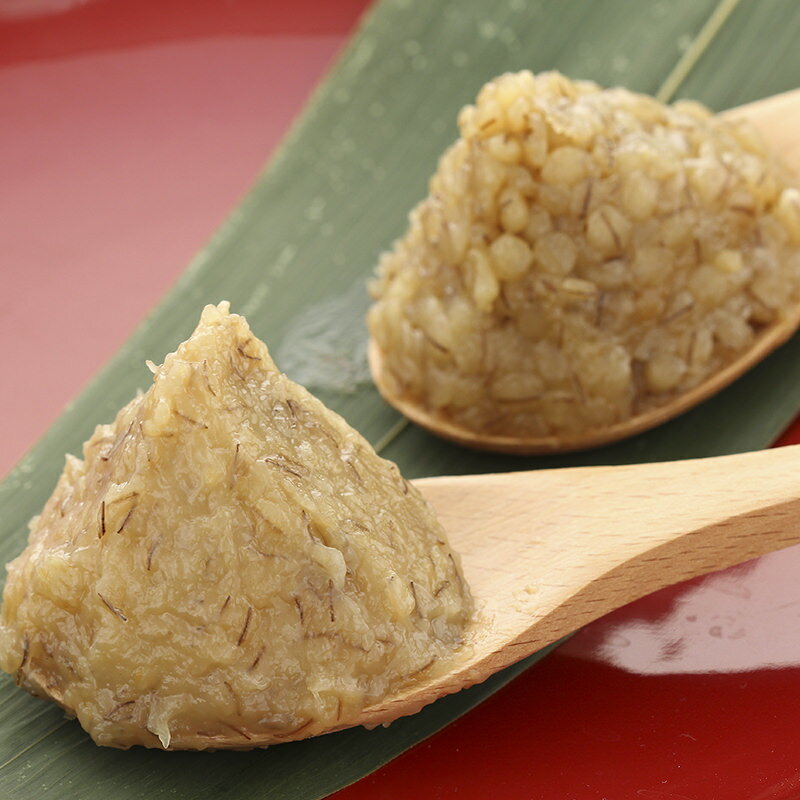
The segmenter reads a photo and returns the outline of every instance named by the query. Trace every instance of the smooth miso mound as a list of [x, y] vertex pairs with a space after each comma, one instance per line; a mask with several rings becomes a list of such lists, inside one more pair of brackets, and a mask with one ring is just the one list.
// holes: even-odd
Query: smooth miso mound
[[590, 82], [574, 82], [556, 73], [503, 75], [483, 88], [474, 104], [459, 114], [460, 139], [442, 156], [427, 197], [411, 212], [408, 232], [381, 261], [372, 290], [376, 302], [369, 314], [370, 333], [382, 352], [384, 378], [392, 394], [471, 431], [510, 436], [571, 435], [614, 424], [672, 400], [736, 359], [763, 331], [797, 306], [800, 295], [800, 194], [750, 126], [714, 115], [694, 102], [669, 106], [623, 89], [604, 90]]
[[348, 725], [362, 708], [433, 673], [460, 643], [471, 609], [470, 596], [442, 528], [422, 496], [345, 421], [277, 370], [264, 344], [253, 336], [245, 320], [223, 305], [206, 307], [195, 333], [156, 370], [152, 387], [123, 408], [112, 425], [100, 425], [84, 447], [84, 460], [68, 456], [64, 471], [41, 515], [32, 520], [28, 548], [10, 565], [0, 621], [0, 665], [29, 691], [55, 700], [73, 713], [98, 744], [172, 748], [243, 747], [305, 736]]

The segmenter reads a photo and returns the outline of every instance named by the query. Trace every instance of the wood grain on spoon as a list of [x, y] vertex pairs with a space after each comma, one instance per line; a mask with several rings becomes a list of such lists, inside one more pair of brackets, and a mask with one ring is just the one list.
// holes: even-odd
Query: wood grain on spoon
[[800, 542], [800, 445], [752, 453], [706, 459], [627, 466], [578, 468], [505, 474], [433, 478], [414, 482], [436, 509], [454, 549], [461, 554], [464, 570], [479, 609], [468, 644], [446, 674], [364, 711], [360, 723], [374, 726], [414, 712], [438, 698], [474, 684], [611, 611], [665, 586], [746, 561], [762, 554]]
[[[398, 393], [394, 381], [387, 379], [383, 366], [383, 356], [374, 341], [370, 341], [369, 352], [370, 367], [374, 381], [383, 398], [413, 422], [437, 435], [475, 449], [524, 454], [564, 452], [593, 448], [640, 433], [669, 420], [716, 394], [758, 363], [792, 336], [800, 324], [800, 306], [795, 306], [774, 323], [764, 328], [755, 339], [751, 347], [734, 361], [689, 391], [675, 396], [663, 405], [645, 411], [621, 422], [575, 435], [553, 435], [533, 437], [499, 436], [470, 430], [455, 424], [445, 416], [436, 413], [419, 404], [415, 398]], [[728, 117], [746, 119], [759, 130], [765, 139], [795, 173], [800, 174], [800, 90], [795, 90], [725, 112]]]

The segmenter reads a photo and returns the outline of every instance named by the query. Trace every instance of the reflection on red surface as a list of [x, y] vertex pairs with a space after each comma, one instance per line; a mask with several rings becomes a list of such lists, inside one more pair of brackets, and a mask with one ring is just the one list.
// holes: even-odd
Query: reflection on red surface
[[797, 628], [800, 621], [800, 593], [797, 579], [800, 574], [800, 545], [653, 595], [630, 607], [610, 615], [583, 630], [563, 647], [564, 653], [614, 666], [628, 672], [647, 675], [740, 672], [800, 665], [800, 638], [785, 634]]
[[[470, 714], [369, 777], [335, 795], [336, 800], [391, 800], [410, 797], [521, 800], [793, 800], [800, 798], [800, 585], [800, 549], [800, 545], [725, 571], [659, 591], [592, 624]], [[796, 422], [778, 443], [800, 443], [800, 423]]]

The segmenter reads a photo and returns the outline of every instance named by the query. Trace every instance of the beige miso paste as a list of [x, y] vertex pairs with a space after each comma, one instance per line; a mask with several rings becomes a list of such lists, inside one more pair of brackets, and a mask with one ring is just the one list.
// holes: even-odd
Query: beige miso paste
[[794, 181], [751, 127], [686, 101], [668, 106], [642, 94], [567, 79], [558, 72], [504, 74], [487, 84], [459, 116], [460, 137], [442, 156], [426, 197], [412, 212], [407, 232], [381, 260], [372, 291], [376, 301], [369, 313], [369, 329], [382, 354], [383, 378], [393, 396], [468, 431], [513, 437], [572, 436], [607, 427], [671, 402], [735, 361], [768, 329], [795, 314], [800, 298], [800, 194]]
[[135, 744], [159, 748], [246, 747], [348, 726], [364, 707], [433, 673], [460, 643], [471, 609], [470, 596], [442, 528], [422, 496], [344, 420], [278, 371], [264, 345], [225, 303], [206, 307], [195, 333], [156, 369], [152, 386], [125, 406], [111, 425], [100, 425], [85, 446], [83, 460], [68, 455], [64, 472], [40, 516], [31, 521], [28, 548], [10, 564], [0, 622], [0, 663], [25, 689], [56, 701], [75, 715], [97, 743], [125, 748]]

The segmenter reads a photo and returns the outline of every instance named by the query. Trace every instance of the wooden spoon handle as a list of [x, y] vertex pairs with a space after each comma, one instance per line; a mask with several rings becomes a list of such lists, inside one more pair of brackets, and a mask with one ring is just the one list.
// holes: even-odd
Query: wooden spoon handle
[[800, 445], [716, 458], [615, 467], [597, 467], [427, 479], [415, 481], [445, 526], [454, 549], [462, 555], [464, 571], [479, 607], [472, 641], [447, 675], [367, 711], [364, 722], [380, 722], [411, 712], [439, 697], [477, 682], [618, 607], [672, 583], [727, 567], [800, 541]]
[[800, 88], [759, 100], [724, 112], [725, 117], [745, 119], [760, 131], [765, 140], [792, 170], [800, 175], [800, 137], [796, 134], [800, 128]]
[[[569, 600], [568, 628], [549, 631], [543, 636], [551, 642], [593, 618], [663, 586], [738, 563], [800, 541], [800, 445], [724, 457], [616, 467], [595, 467], [420, 480], [416, 483], [436, 509], [456, 550], [462, 554], [466, 576], [476, 596], [520, 629], [513, 632], [524, 637], [535, 626], [538, 639], [542, 621]], [[497, 638], [508, 641], [513, 629], [505, 629]]]

